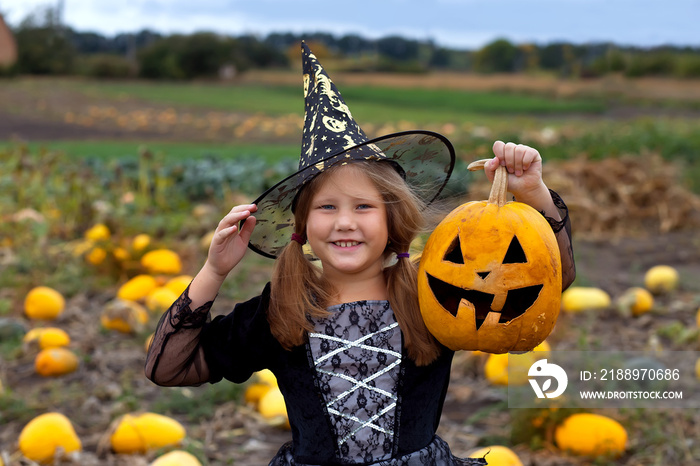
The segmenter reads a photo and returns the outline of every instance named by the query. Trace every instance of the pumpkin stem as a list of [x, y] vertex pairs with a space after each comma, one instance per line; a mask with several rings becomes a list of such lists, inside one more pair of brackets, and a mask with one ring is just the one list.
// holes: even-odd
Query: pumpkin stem
[[[488, 203], [492, 204], [496, 204], [500, 207], [503, 207], [507, 201], [507, 184], [508, 176], [507, 169], [503, 166], [499, 166], [496, 170], [494, 179], [490, 193]], [[483, 159], [470, 163], [467, 168], [471, 171], [476, 171], [484, 169], [484, 164], [492, 159]]]

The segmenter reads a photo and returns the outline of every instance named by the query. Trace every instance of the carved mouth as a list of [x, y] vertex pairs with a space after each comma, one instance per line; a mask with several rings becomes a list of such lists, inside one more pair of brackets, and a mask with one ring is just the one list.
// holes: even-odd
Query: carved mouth
[[500, 310], [495, 310], [491, 308], [494, 298], [494, 294], [486, 293], [477, 290], [465, 289], [447, 283], [426, 272], [429, 286], [436, 299], [445, 310], [456, 317], [461, 300], [464, 299], [473, 304], [477, 331], [483, 323], [490, 312], [495, 312], [499, 314], [499, 323], [506, 323], [522, 315], [534, 304], [543, 288], [542, 284], [508, 290], [504, 304]]

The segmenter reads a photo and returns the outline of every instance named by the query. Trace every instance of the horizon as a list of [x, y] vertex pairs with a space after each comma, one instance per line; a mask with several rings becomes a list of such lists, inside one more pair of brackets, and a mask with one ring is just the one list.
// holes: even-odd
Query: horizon
[[233, 0], [201, 0], [194, 5], [184, 0], [127, 0], [119, 5], [97, 3], [89, 0], [0, 0], [0, 10], [9, 26], [15, 28], [30, 15], [40, 12], [41, 8], [61, 6], [60, 22], [80, 33], [94, 32], [106, 37], [136, 33], [147, 30], [164, 35], [211, 32], [229, 36], [283, 34], [325, 33], [337, 37], [352, 34], [371, 40], [394, 35], [453, 49], [477, 49], [498, 39], [504, 39], [513, 43], [543, 45], [554, 43], [568, 43], [582, 45], [612, 43], [622, 47], [653, 48], [666, 46], [700, 48], [700, 36], [695, 31], [695, 18], [700, 17], [700, 3], [693, 0], [644, 0], [534, 0], [525, 5], [516, 0], [388, 0], [380, 3], [358, 0], [353, 7], [341, 13], [313, 8], [318, 2], [300, 0], [294, 4], [281, 0], [260, 0], [254, 4]]

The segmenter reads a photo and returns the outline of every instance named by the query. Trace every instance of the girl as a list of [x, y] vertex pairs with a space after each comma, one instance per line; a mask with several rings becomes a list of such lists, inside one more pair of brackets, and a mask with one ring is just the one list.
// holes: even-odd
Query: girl
[[[305, 56], [305, 91], [307, 110], [300, 167], [296, 173], [274, 186], [252, 204], [236, 206], [218, 224], [205, 264], [182, 295], [161, 318], [146, 363], [146, 377], [161, 386], [194, 385], [226, 379], [241, 384], [255, 372], [268, 367], [275, 375], [285, 398], [293, 439], [279, 450], [270, 465], [451, 465], [486, 464], [486, 460], [455, 458], [436, 433], [448, 384], [453, 352], [439, 344], [427, 330], [421, 318], [416, 291], [416, 264], [407, 257], [410, 243], [424, 227], [422, 212], [444, 186], [453, 163], [452, 145], [439, 135], [421, 131], [393, 135], [368, 141], [351, 116], [339, 94], [307, 47], [302, 46]], [[562, 251], [565, 288], [573, 279], [573, 266], [566, 208], [558, 197], [547, 189], [541, 177], [541, 156], [530, 147], [497, 141], [493, 146], [495, 156], [484, 169], [491, 180], [499, 163], [509, 168], [509, 187], [517, 199], [543, 212], [553, 225]], [[230, 314], [210, 320], [209, 310], [225, 277], [241, 260], [247, 247], [277, 260], [271, 280], [259, 296], [237, 305]], [[307, 259], [310, 253], [321, 262], [318, 268]]]

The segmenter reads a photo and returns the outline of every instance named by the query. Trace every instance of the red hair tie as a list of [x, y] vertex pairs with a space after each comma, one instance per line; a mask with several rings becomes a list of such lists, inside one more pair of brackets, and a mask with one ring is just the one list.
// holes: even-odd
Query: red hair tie
[[297, 233], [292, 233], [291, 238], [292, 241], [296, 241], [297, 242], [301, 245], [303, 245], [306, 243], [306, 239], [301, 235], [295, 234]]

